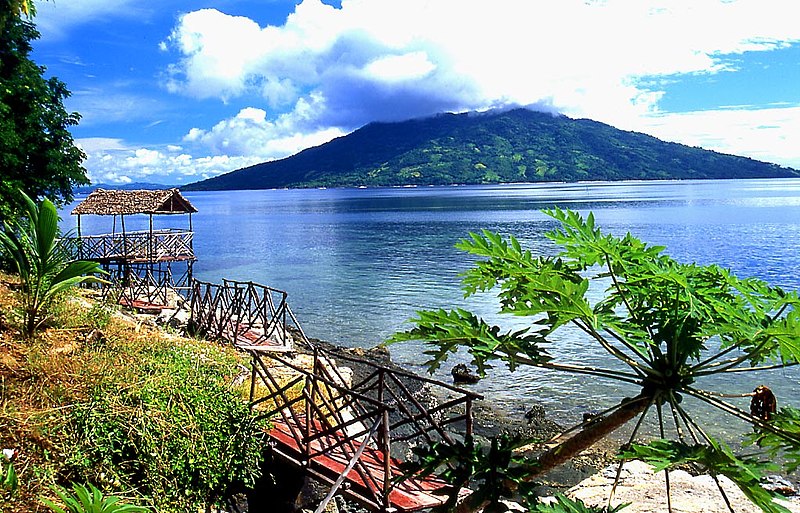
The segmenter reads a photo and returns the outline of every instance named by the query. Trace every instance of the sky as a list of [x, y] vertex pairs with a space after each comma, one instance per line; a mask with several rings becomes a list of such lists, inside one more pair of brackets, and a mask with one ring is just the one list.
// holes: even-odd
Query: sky
[[376, 121], [391, 122], [449, 112], [481, 111], [520, 106], [604, 122], [625, 130], [645, 132], [662, 139], [753, 158], [800, 169], [800, 27], [796, 0], [305, 0], [298, 2], [277, 0], [37, 0], [35, 22], [42, 38], [34, 43], [33, 59], [67, 84], [72, 93], [65, 106], [83, 117], [71, 133], [88, 157], [84, 164], [93, 183], [151, 182], [178, 186], [262, 162], [287, 157]]

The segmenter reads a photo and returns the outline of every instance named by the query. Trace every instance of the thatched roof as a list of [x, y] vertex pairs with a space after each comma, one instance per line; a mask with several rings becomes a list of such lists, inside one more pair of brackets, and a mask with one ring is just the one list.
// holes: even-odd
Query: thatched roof
[[196, 208], [184, 197], [180, 193], [177, 188], [165, 190], [110, 190], [98, 189], [89, 194], [87, 198], [72, 210], [71, 215], [78, 215], [89, 214], [98, 215], [160, 214], [177, 214], [198, 212]]

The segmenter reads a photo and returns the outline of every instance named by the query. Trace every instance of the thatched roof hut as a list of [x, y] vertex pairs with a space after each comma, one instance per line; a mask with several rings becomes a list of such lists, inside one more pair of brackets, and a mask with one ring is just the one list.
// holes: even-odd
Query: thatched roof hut
[[177, 188], [165, 190], [110, 190], [98, 189], [89, 194], [87, 198], [73, 209], [71, 214], [80, 216], [85, 214], [100, 215], [163, 214], [190, 214], [198, 211], [182, 194]]

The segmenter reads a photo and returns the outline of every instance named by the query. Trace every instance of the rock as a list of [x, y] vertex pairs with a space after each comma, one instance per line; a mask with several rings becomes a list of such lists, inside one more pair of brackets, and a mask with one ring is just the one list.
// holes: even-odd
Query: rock
[[473, 373], [465, 364], [459, 363], [452, 368], [451, 373], [453, 380], [454, 384], [473, 384], [478, 382], [480, 378], [477, 374]]
[[85, 344], [92, 346], [96, 346], [105, 344], [107, 340], [105, 335], [103, 331], [99, 329], [93, 329], [85, 336]]
[[[611, 502], [612, 506], [624, 503], [631, 503], [624, 509], [624, 513], [659, 513], [668, 511], [664, 476], [663, 472], [656, 474], [649, 465], [639, 461], [629, 461], [624, 464], [619, 483]], [[670, 480], [672, 511], [684, 513], [726, 513], [730, 511], [724, 501], [714, 480], [708, 475], [693, 476], [681, 469], [669, 472]], [[607, 503], [617, 469], [616, 463], [569, 489], [567, 495], [575, 499], [579, 499], [590, 506], [604, 507]], [[735, 484], [721, 475], [718, 479], [736, 513], [760, 513], [760, 509], [748, 500]], [[800, 512], [800, 503], [781, 500], [780, 504], [795, 513]]]
[[531, 406], [524, 416], [526, 420], [530, 423], [543, 420], [546, 414], [546, 411], [543, 405], [537, 403]]
[[157, 326], [168, 326], [177, 330], [185, 330], [189, 324], [191, 313], [188, 309], [182, 308], [175, 309], [162, 309], [154, 321]]
[[797, 495], [798, 492], [796, 487], [788, 480], [778, 475], [770, 475], [764, 477], [761, 484], [763, 488], [767, 489], [769, 491], [785, 496], [792, 496]]

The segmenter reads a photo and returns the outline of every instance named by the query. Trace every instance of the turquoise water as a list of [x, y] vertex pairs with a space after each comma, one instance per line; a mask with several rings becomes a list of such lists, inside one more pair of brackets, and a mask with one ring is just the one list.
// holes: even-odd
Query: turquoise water
[[[470, 232], [484, 228], [514, 236], [535, 253], [549, 254], [556, 250], [543, 234], [555, 224], [539, 210], [555, 206], [594, 213], [598, 224], [610, 233], [623, 234], [628, 231], [650, 243], [664, 245], [677, 260], [720, 264], [743, 276], [753, 275], [788, 289], [800, 289], [800, 180], [773, 180], [640, 182], [398, 188], [203, 192], [185, 194], [200, 211], [193, 216], [197, 262], [194, 276], [211, 282], [225, 278], [257, 281], [288, 292], [291, 307], [310, 336], [349, 346], [373, 346], [404, 326], [417, 309], [464, 306], [490, 318], [497, 307], [489, 294], [465, 302], [457, 275], [469, 267], [471, 260], [453, 246]], [[614, 383], [527, 369], [511, 375], [499, 368], [475, 388], [512, 412], [524, 411], [527, 396], [545, 401], [558, 419], [576, 418], [581, 412], [609, 406], [631, 391]], [[777, 392], [779, 400], [800, 405], [799, 374], [792, 368], [755, 381], [738, 375], [701, 386], [746, 392], [763, 381]], [[607, 364], [605, 353], [574, 333], [567, 333], [551, 351], [565, 361]], [[414, 343], [392, 346], [393, 359], [418, 371], [423, 360], [422, 348]], [[83, 233], [110, 232], [110, 219], [83, 217]], [[186, 227], [185, 217], [157, 219], [157, 226]], [[128, 229], [146, 228], [147, 217], [125, 219]], [[66, 228], [75, 226], [71, 217], [64, 222]]]

